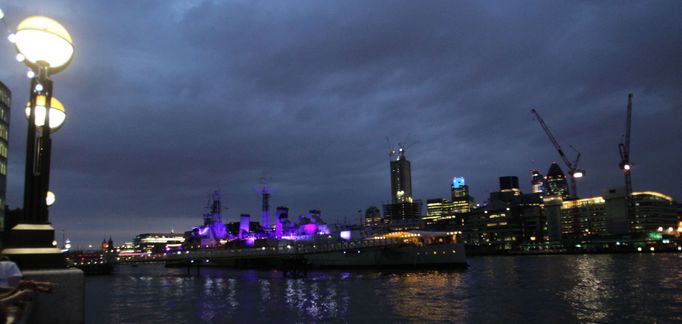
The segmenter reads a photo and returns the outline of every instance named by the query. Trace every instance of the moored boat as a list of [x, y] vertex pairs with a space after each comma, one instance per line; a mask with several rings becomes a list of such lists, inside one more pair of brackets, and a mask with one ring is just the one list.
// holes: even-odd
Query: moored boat
[[466, 255], [463, 244], [457, 242], [455, 232], [405, 231], [403, 232], [392, 232], [373, 236], [362, 240], [345, 242], [334, 249], [323, 251], [306, 253], [304, 257], [311, 267], [326, 268], [361, 267], [366, 268], [400, 268], [423, 267], [459, 267], [466, 266]]
[[466, 267], [466, 255], [463, 244], [457, 242], [457, 232], [405, 231], [383, 233], [351, 240], [347, 231], [342, 231], [337, 235], [324, 235], [312, 240], [272, 240], [265, 246], [230, 248], [212, 248], [181, 252], [167, 255], [166, 266], [190, 266], [248, 267], [285, 268], [291, 267], [324, 268], [402, 268], [431, 267]]

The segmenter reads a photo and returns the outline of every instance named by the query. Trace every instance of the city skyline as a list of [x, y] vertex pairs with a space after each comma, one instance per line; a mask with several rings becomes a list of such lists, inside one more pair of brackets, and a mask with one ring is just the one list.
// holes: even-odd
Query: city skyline
[[[260, 216], [259, 179], [267, 175], [272, 192], [271, 213], [279, 204], [292, 208], [292, 217], [312, 209], [321, 209], [323, 218], [331, 223], [391, 200], [387, 136], [394, 145], [408, 138], [407, 157], [411, 162], [414, 199], [448, 197], [451, 178], [465, 176], [472, 195], [480, 202], [496, 189], [499, 176], [518, 176], [522, 191], [530, 192], [530, 170], [536, 168], [546, 175], [551, 162], [561, 160], [529, 110], [537, 108], [570, 157], [574, 145], [582, 154], [582, 166], [588, 173], [578, 183], [580, 196], [588, 197], [614, 186], [624, 186], [617, 147], [624, 132], [627, 94], [634, 93], [632, 153], [634, 191], [654, 190], [682, 200], [682, 188], [670, 179], [682, 179], [679, 121], [682, 116], [679, 72], [682, 4], [668, 1], [653, 5], [608, 3], [410, 3], [377, 2], [215, 3], [209, 1], [125, 3], [89, 2], [66, 6], [45, 1], [28, 1], [20, 3], [0, 3], [11, 29], [25, 16], [48, 13], [69, 28], [77, 50], [70, 69], [56, 76], [56, 92], [69, 114], [62, 130], [54, 136], [52, 186], [58, 198], [49, 215], [59, 235], [64, 229], [74, 242], [92, 243], [111, 236], [117, 241], [130, 240], [136, 233], [181, 230], [200, 224], [208, 193], [221, 189], [230, 222], [249, 212], [254, 220]], [[11, 208], [21, 207], [26, 122], [20, 111], [28, 97], [24, 65], [14, 61], [15, 50], [6, 41], [0, 47], [1, 79], [12, 91], [7, 199]]]

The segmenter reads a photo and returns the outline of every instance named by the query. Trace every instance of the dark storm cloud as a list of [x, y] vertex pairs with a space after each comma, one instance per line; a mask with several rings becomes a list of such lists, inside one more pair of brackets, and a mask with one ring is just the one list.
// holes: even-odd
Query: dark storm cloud
[[[302, 1], [292, 2], [210, 1], [64, 2], [30, 1], [2, 4], [11, 26], [29, 14], [50, 14], [69, 28], [78, 48], [72, 66], [55, 77], [57, 96], [68, 105], [67, 123], [55, 137], [53, 185], [59, 201], [51, 213], [54, 224], [85, 243], [111, 234], [119, 242], [143, 231], [184, 230], [199, 222], [209, 190], [221, 189], [232, 218], [243, 211], [258, 216], [258, 178], [268, 175], [273, 192], [272, 205], [290, 205], [295, 215], [319, 207], [330, 222], [357, 217], [356, 211], [389, 200], [389, 185], [386, 136], [394, 143], [407, 139], [416, 197], [424, 199], [447, 196], [450, 177], [465, 176], [479, 202], [497, 187], [497, 176], [518, 175], [524, 184], [533, 165], [545, 172], [557, 155], [529, 110], [538, 109], [568, 153], [570, 144], [580, 150], [589, 176], [579, 185], [583, 194], [599, 194], [602, 189], [623, 183], [616, 147], [623, 132], [627, 92], [635, 93], [632, 152], [637, 166], [633, 176], [636, 189], [661, 191], [680, 199], [682, 190], [668, 179], [682, 178], [677, 164], [680, 159], [681, 75], [682, 4], [675, 2], [532, 2]], [[4, 46], [0, 79], [14, 90], [8, 203], [16, 207], [21, 201], [25, 123], [18, 112], [28, 84], [10, 46]]]

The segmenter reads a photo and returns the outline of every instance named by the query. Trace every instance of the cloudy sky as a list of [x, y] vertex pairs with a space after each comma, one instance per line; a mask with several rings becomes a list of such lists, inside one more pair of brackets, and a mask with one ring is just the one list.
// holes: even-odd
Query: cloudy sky
[[[529, 170], [536, 166], [544, 173], [559, 157], [529, 109], [536, 107], [570, 156], [575, 154], [570, 145], [580, 151], [587, 176], [578, 183], [581, 196], [598, 195], [603, 189], [624, 184], [617, 146], [624, 131], [627, 94], [634, 93], [632, 152], [634, 190], [655, 190], [682, 200], [682, 126], [682, 1], [595, 2], [563, 1], [308, 1], [0, 1], [10, 28], [29, 15], [47, 15], [60, 21], [70, 32], [77, 48], [71, 67], [53, 77], [56, 96], [68, 107], [66, 125], [54, 136], [51, 189], [58, 195], [50, 215], [53, 225], [81, 246], [112, 236], [116, 242], [131, 240], [136, 233], [187, 230], [201, 222], [210, 191], [221, 190], [227, 218], [235, 221], [241, 212], [259, 217], [260, 201], [256, 193], [261, 177], [267, 177], [273, 192], [271, 206], [287, 205], [295, 216], [315, 207], [329, 223], [358, 221], [357, 211], [389, 200], [388, 143], [407, 142], [407, 157], [412, 161], [413, 192], [418, 199], [447, 197], [452, 176], [464, 176], [478, 201], [486, 201], [489, 192], [498, 189], [498, 176], [518, 175], [524, 191], [530, 191]], [[14, 60], [15, 50], [7, 41], [0, 44], [0, 79], [13, 91], [7, 204], [17, 208], [22, 202], [26, 123], [20, 109], [28, 97], [27, 68]]]

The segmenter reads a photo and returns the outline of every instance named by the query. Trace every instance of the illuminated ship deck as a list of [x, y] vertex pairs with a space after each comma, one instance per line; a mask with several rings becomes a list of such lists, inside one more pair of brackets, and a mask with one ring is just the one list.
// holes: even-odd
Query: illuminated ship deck
[[274, 246], [236, 248], [230, 249], [220, 248], [179, 251], [166, 257], [166, 266], [184, 266], [255, 267], [285, 268], [290, 267], [332, 267], [336, 268], [347, 267], [364, 267], [371, 268], [394, 267], [407, 267], [466, 266], [466, 259], [463, 245], [455, 241], [455, 233], [413, 232], [395, 232], [355, 241], [297, 241], [281, 240]]
[[[241, 214], [239, 223], [227, 224], [222, 222], [220, 195], [215, 191], [211, 197], [210, 212], [204, 215], [204, 225], [195, 227], [186, 233], [184, 243], [176, 249], [165, 248], [165, 260], [167, 266], [193, 266], [288, 268], [315, 267], [405, 267], [428, 266], [461, 266], [467, 264], [463, 245], [457, 242], [458, 232], [402, 231], [391, 231], [382, 227], [333, 229], [323, 221], [319, 210], [310, 210], [307, 215], [301, 215], [296, 222], [289, 220], [288, 207], [277, 207], [275, 226], [270, 227], [268, 219], [264, 216], [266, 226], [252, 226], [249, 214]], [[233, 230], [228, 229], [233, 224]]]

